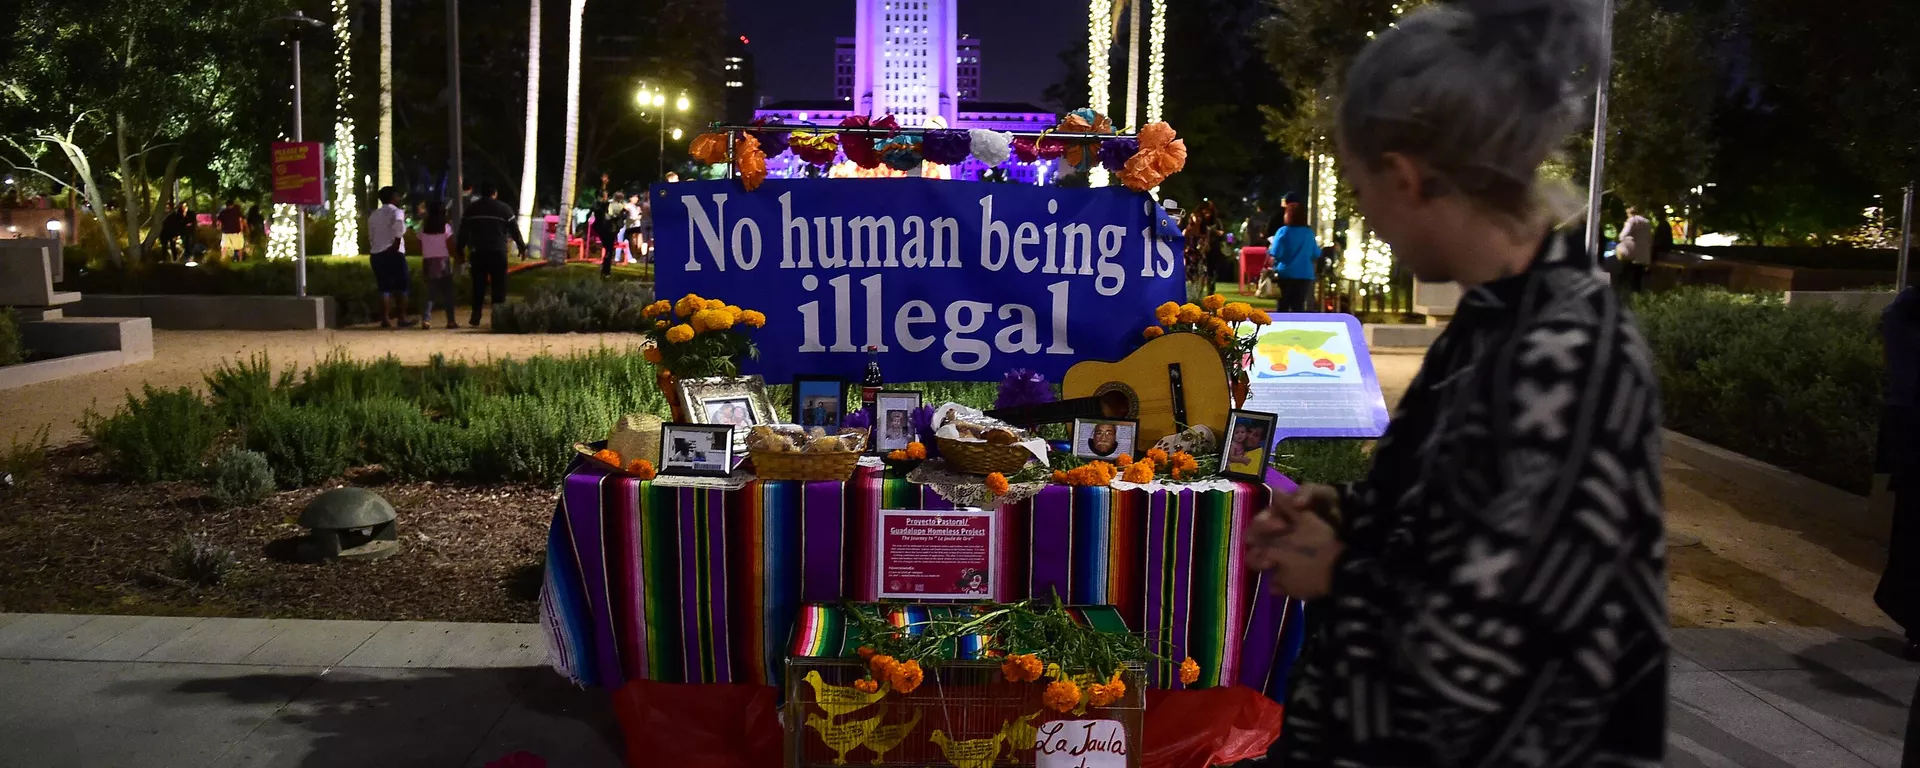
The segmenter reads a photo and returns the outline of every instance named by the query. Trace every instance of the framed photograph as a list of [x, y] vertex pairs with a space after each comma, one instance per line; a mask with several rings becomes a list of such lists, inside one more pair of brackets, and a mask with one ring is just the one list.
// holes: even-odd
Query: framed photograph
[[1263, 482], [1277, 423], [1276, 414], [1232, 409], [1229, 415], [1225, 432], [1219, 470], [1221, 476], [1249, 482]]
[[1134, 455], [1139, 424], [1137, 420], [1080, 418], [1074, 420], [1071, 454], [1080, 458], [1109, 461], [1121, 455]]
[[756, 375], [741, 377], [713, 377], [679, 381], [680, 398], [688, 418], [703, 424], [725, 425], [735, 429], [735, 452], [743, 452], [745, 436], [749, 428], [756, 425], [777, 423], [762, 377]]
[[662, 426], [660, 474], [711, 477], [728, 477], [731, 473], [734, 453], [733, 428], [723, 424], [701, 424], [669, 423]]
[[819, 376], [797, 376], [794, 381], [794, 414], [793, 423], [809, 429], [816, 427], [822, 428], [829, 434], [834, 434], [841, 425], [845, 415], [845, 395], [847, 383], [842, 378]]
[[911, 422], [911, 412], [922, 404], [922, 392], [885, 390], [876, 394], [871, 444], [875, 453], [883, 454], [898, 449], [903, 449], [917, 438]]

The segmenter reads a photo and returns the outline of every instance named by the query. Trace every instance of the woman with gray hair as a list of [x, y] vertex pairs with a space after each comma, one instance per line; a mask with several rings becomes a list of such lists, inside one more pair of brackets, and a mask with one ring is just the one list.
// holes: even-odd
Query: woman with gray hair
[[1248, 560], [1275, 589], [1307, 600], [1314, 634], [1295, 668], [1279, 750], [1287, 766], [1574, 766], [1661, 765], [1665, 743], [1666, 586], [1659, 462], [1659, 399], [1648, 351], [1629, 314], [1596, 275], [1594, 259], [1570, 233], [1556, 232], [1564, 199], [1536, 171], [1572, 130], [1600, 63], [1597, 13], [1586, 0], [1460, 0], [1411, 13], [1369, 45], [1348, 73], [1338, 126], [1341, 164], [1364, 217], [1420, 280], [1459, 282], [1465, 290], [1456, 317], [1433, 346], [1374, 454], [1368, 477], [1348, 488], [1310, 486], [1275, 499], [1248, 529]]

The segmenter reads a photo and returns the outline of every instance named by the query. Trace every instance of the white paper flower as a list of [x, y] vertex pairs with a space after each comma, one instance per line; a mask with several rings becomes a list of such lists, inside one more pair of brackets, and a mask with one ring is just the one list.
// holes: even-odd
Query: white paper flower
[[984, 129], [974, 129], [969, 132], [972, 155], [987, 167], [995, 167], [1011, 159], [1012, 134]]

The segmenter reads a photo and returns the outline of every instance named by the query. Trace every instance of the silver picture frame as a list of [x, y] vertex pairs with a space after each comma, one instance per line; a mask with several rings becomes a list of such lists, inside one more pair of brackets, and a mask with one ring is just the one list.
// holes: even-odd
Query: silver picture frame
[[[730, 423], [733, 429], [736, 454], [744, 454], [746, 436], [752, 426], [781, 423], [776, 417], [762, 377], [757, 375], [734, 377], [711, 377], [680, 380], [677, 384], [681, 402], [689, 422], [701, 424]], [[722, 421], [722, 409], [732, 410], [734, 419], [745, 415], [745, 423]]]

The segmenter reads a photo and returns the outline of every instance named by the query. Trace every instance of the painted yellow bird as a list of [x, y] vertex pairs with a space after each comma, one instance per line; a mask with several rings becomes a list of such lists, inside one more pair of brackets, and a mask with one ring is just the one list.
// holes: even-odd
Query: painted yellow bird
[[814, 691], [816, 705], [833, 719], [864, 708], [882, 699], [890, 690], [889, 683], [881, 682], [879, 687], [874, 693], [866, 693], [849, 686], [837, 686], [825, 684], [818, 670], [808, 672], [803, 679]]
[[1005, 736], [1009, 761], [1018, 763], [1017, 751], [1034, 749], [1038, 732], [1036, 727], [1031, 724], [1034, 719], [1040, 716], [1043, 712], [1035, 712], [1004, 723], [1001, 733]]
[[[864, 741], [864, 746], [877, 754], [872, 763], [878, 765], [883, 762], [886, 753], [898, 747], [912, 731], [916, 729], [922, 718], [922, 710], [916, 707], [910, 720], [905, 722], [881, 726], [875, 729]], [[881, 717], [885, 718], [886, 704], [881, 704]]]
[[809, 715], [806, 719], [806, 725], [818, 732], [823, 742], [838, 754], [832, 762], [835, 765], [845, 765], [847, 753], [861, 746], [876, 729], [881, 719], [880, 715], [862, 720], [834, 723], [829, 719], [823, 719], [816, 715]]
[[958, 768], [990, 768], [996, 760], [1006, 737], [1004, 731], [989, 738], [956, 742], [948, 739], [942, 731], [936, 730], [930, 735], [930, 741], [938, 746], [950, 763]]

